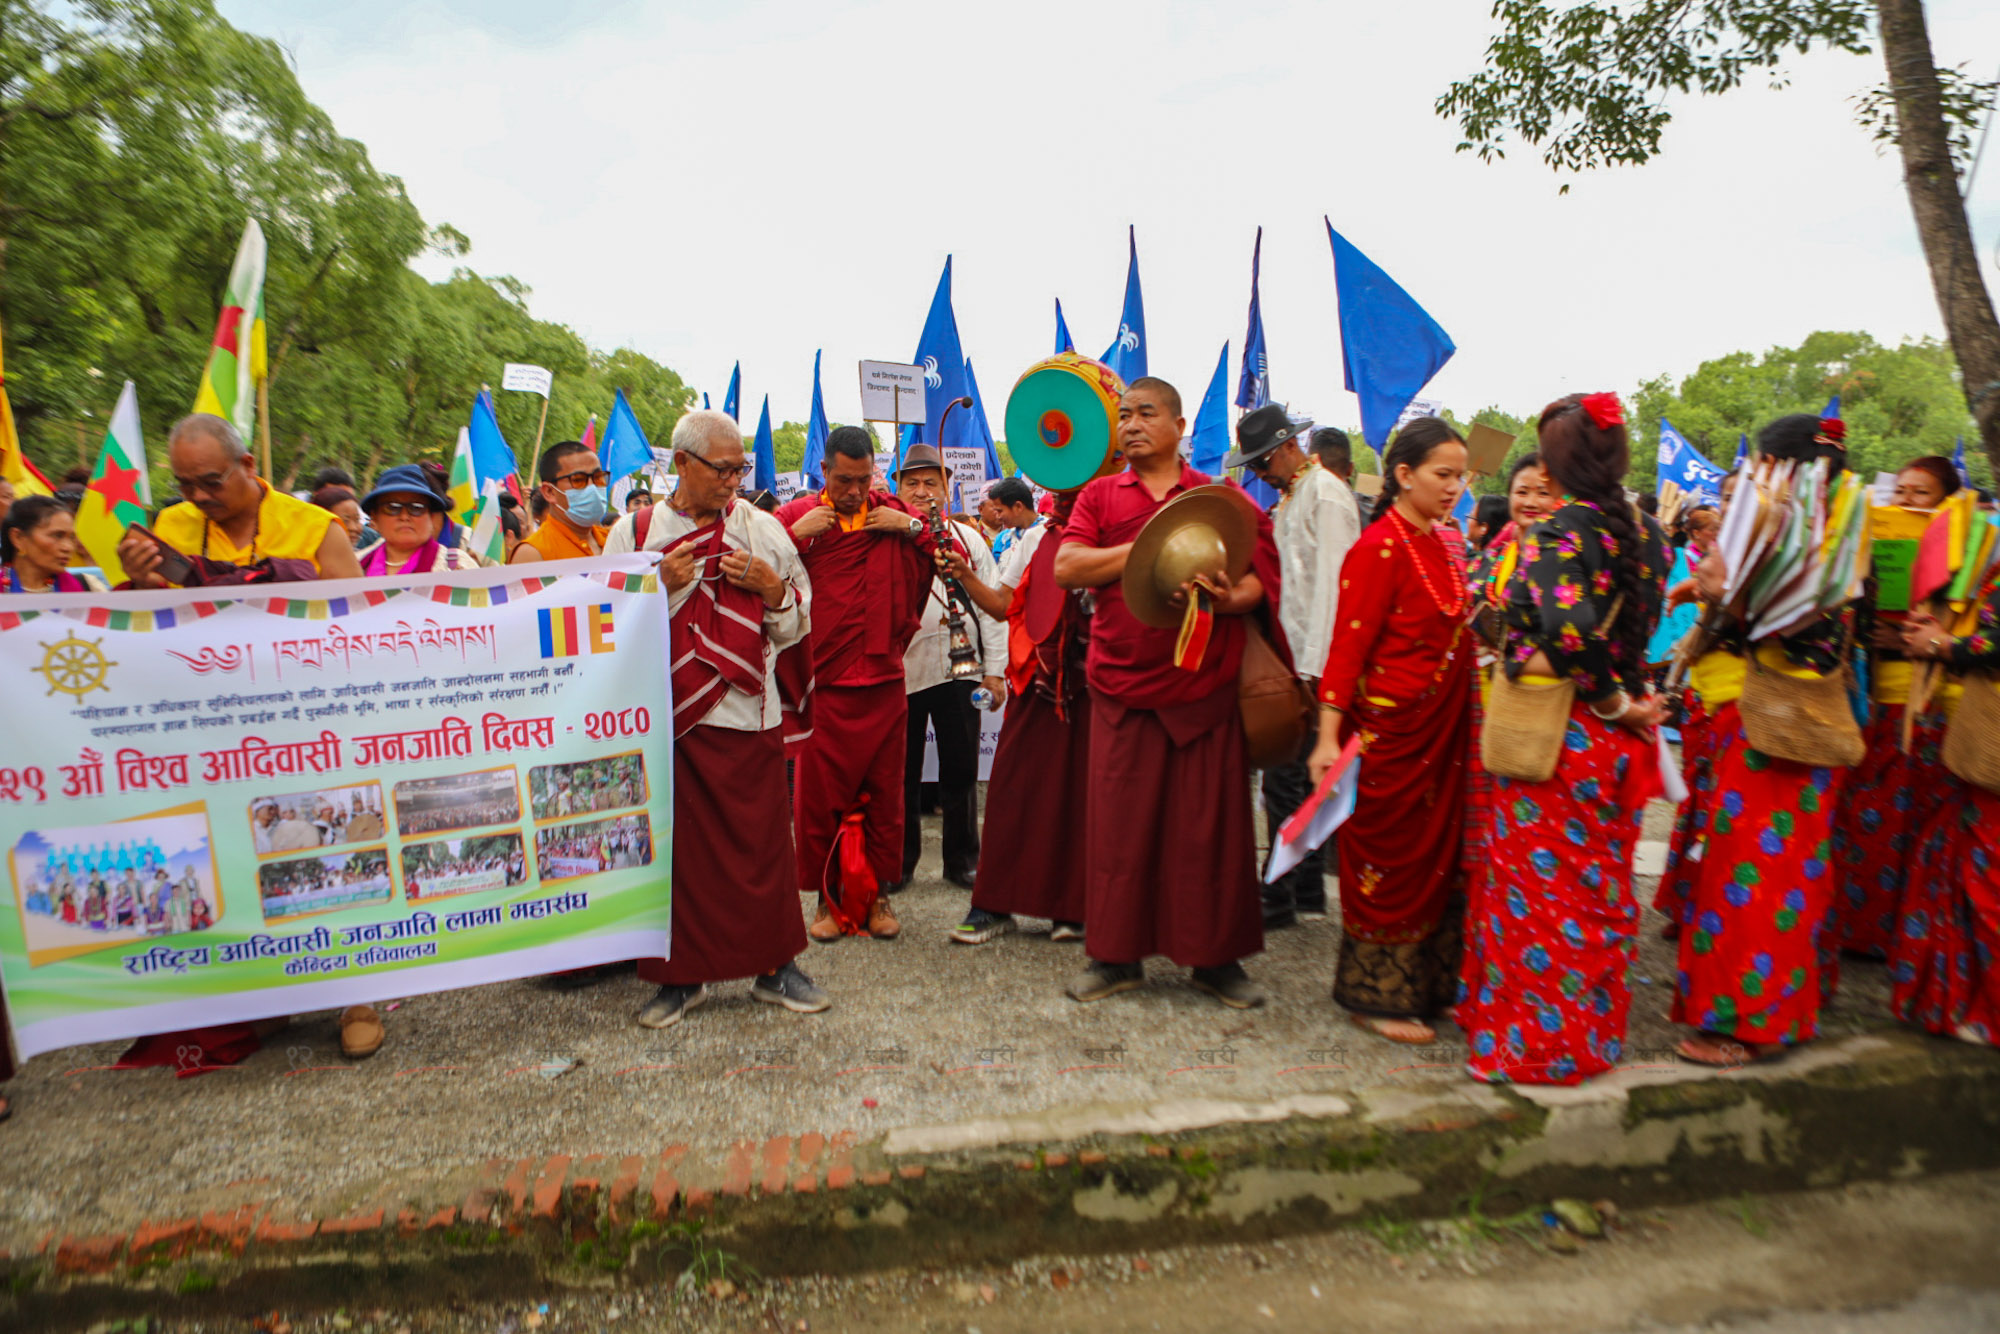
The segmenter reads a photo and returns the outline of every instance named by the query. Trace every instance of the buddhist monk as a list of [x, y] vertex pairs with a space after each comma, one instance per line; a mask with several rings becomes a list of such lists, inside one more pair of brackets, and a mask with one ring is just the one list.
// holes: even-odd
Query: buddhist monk
[[[1086, 671], [1091, 703], [1085, 919], [1088, 966], [1066, 989], [1077, 1001], [1094, 1001], [1144, 985], [1143, 959], [1157, 953], [1193, 969], [1192, 984], [1234, 1009], [1262, 1005], [1266, 997], [1239, 962], [1262, 948], [1263, 934], [1245, 741], [1235, 686], [1247, 635], [1243, 617], [1277, 601], [1277, 565], [1269, 521], [1260, 518], [1257, 558], [1241, 580], [1216, 583], [1212, 635], [1194, 670], [1174, 664], [1177, 629], [1147, 627], [1126, 606], [1120, 584], [1131, 545], [1148, 519], [1175, 496], [1212, 480], [1182, 463], [1177, 450], [1185, 428], [1179, 393], [1163, 379], [1140, 377], [1119, 402], [1119, 436], [1127, 468], [1086, 484], [1077, 499], [1053, 562], [1054, 581], [1064, 588], [1095, 591]], [[1274, 647], [1283, 635], [1272, 625]]]
[[725, 413], [699, 410], [682, 416], [672, 433], [676, 487], [665, 499], [619, 519], [604, 545], [608, 552], [665, 551], [659, 570], [672, 614], [675, 725], [671, 957], [640, 960], [638, 974], [661, 988], [637, 1017], [644, 1028], [669, 1028], [707, 998], [707, 983], [751, 976], [753, 998], [801, 1013], [823, 1012], [831, 1002], [793, 960], [807, 948], [792, 840], [771, 835], [771, 817], [788, 803], [776, 657], [807, 634], [811, 587], [795, 546], [778, 520], [736, 497], [736, 483], [747, 469], [740, 429]]
[[514, 549], [508, 564], [583, 558], [602, 553], [609, 531], [604, 525], [610, 515], [609, 474], [602, 468], [596, 451], [576, 440], [551, 445], [538, 463], [538, 494], [546, 506], [545, 515], [538, 527]]
[[903, 780], [907, 701], [903, 660], [931, 588], [933, 541], [923, 520], [886, 491], [874, 489], [874, 439], [864, 428], [840, 427], [827, 438], [824, 490], [795, 497], [774, 515], [789, 530], [811, 582], [812, 732], [796, 750], [795, 810], [799, 883], [803, 892], [820, 893], [832, 882], [840, 901], [831, 905], [824, 894], [809, 934], [829, 942], [846, 933], [892, 938], [901, 930], [881, 891], [899, 878], [903, 855]]

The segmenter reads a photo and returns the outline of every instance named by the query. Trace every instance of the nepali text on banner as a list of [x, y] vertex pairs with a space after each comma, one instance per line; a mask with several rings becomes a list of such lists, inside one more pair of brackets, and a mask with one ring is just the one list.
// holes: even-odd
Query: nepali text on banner
[[667, 606], [647, 554], [544, 565], [368, 580], [110, 595], [16, 596], [0, 601], [0, 719], [10, 743], [0, 761], [0, 845], [8, 861], [0, 921], [0, 976], [19, 1053], [363, 1003], [664, 953], [669, 930], [672, 775]]

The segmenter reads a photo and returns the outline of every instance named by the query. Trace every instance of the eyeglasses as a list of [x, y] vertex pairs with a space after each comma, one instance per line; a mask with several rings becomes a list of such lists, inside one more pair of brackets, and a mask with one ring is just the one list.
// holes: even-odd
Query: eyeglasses
[[731, 480], [740, 478], [751, 472], [753, 465], [750, 461], [732, 465], [714, 463], [698, 455], [686, 453], [686, 457], [702, 464], [713, 471], [720, 480]]
[[175, 482], [183, 496], [197, 493], [206, 494], [219, 494], [226, 484], [228, 476], [227, 472], [218, 472], [195, 478], [191, 478], [175, 475]]
[[1262, 476], [1267, 472], [1271, 459], [1267, 453], [1245, 461], [1244, 467], [1258, 476]]
[[577, 490], [592, 485], [605, 486], [611, 477], [607, 470], [600, 469], [595, 471], [578, 471], [551, 479], [553, 484], [564, 490]]
[[394, 518], [427, 516], [434, 510], [431, 505], [423, 501], [385, 501], [376, 505], [373, 512], [376, 516]]

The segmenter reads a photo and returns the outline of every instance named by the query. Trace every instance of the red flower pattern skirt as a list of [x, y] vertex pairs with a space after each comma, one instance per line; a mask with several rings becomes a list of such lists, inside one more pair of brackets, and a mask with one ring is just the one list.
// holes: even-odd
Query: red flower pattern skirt
[[1942, 808], [1921, 832], [1891, 955], [1892, 1007], [1898, 1018], [1934, 1033], [2000, 1046], [2000, 797], [1946, 774], [1941, 778], [1945, 793]]

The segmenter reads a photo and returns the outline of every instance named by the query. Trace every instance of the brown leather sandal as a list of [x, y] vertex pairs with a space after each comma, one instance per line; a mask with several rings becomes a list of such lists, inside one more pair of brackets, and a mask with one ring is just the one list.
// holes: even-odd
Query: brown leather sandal
[[[1389, 1041], [1403, 1045], [1426, 1046], [1434, 1044], [1437, 1040], [1436, 1032], [1431, 1026], [1419, 1020], [1392, 1018], [1351, 1013], [1350, 1018], [1355, 1025]], [[1391, 1025], [1404, 1026], [1402, 1036], [1390, 1030]]]

